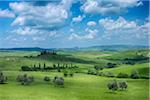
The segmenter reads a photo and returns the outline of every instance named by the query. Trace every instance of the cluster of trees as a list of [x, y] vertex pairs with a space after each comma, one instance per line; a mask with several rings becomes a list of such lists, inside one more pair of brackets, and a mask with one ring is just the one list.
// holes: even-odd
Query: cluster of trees
[[[94, 65], [94, 69], [89, 69], [87, 73], [88, 74], [95, 75], [99, 75], [99, 70], [103, 70], [105, 68], [112, 68], [116, 67], [117, 64], [115, 63], [108, 63], [104, 66], [98, 65]], [[109, 76], [108, 77], [110, 76], [111, 77], [115, 76], [111, 74], [113, 73], [106, 73], [107, 75], [105, 76]], [[100, 74], [100, 76], [101, 76], [101, 75]]]
[[149, 61], [149, 57], [147, 57], [143, 55], [138, 55], [132, 58], [127, 58], [123, 59], [122, 63], [124, 64], [128, 64], [133, 65], [136, 63], [142, 62], [145, 61]]
[[[64, 86], [64, 78], [62, 77], [55, 76], [52, 82], [56, 85], [63, 86]], [[46, 76], [45, 76], [43, 80], [48, 83], [52, 81], [51, 80], [50, 77]]]
[[119, 73], [116, 75], [111, 72], [100, 72], [94, 69], [89, 69], [87, 73], [87, 74], [94, 75], [102, 76], [109, 77], [123, 78], [133, 78], [131, 79], [145, 78], [146, 79], [150, 77], [141, 77], [138, 71], [137, 70], [133, 70], [130, 75], [129, 75], [125, 73]]
[[0, 73], [0, 84], [5, 84], [7, 80], [7, 77], [5, 76], [4, 75], [1, 71]]
[[103, 66], [101, 65], [94, 65], [94, 69], [97, 70], [103, 70], [105, 68], [112, 68], [116, 67], [117, 64], [115, 63], [107, 63], [107, 64]]
[[129, 78], [136, 79], [140, 78], [140, 75], [138, 71], [137, 70], [133, 70], [130, 75], [129, 75], [125, 73], [119, 73], [117, 76], [117, 78]]
[[41, 51], [39, 55], [37, 56], [46, 55], [57, 55], [57, 52], [53, 50], [54, 51], [48, 51], [44, 50], [46, 51]]
[[43, 71], [56, 70], [59, 72], [61, 72], [61, 69], [74, 69], [78, 68], [78, 66], [71, 64], [70, 65], [66, 64], [58, 64], [60, 63], [56, 64], [53, 64], [53, 66], [48, 66], [44, 63], [42, 67], [40, 63], [37, 65], [34, 64], [34, 65], [30, 67], [31, 66], [22, 66], [21, 69], [23, 71]]
[[39, 54], [36, 56], [31, 56], [33, 55], [27, 56], [23, 56], [26, 58], [31, 58], [40, 56], [45, 55], [57, 55], [57, 52], [53, 50], [54, 51], [49, 51], [43, 50], [45, 51], [41, 51], [40, 54]]
[[103, 73], [105, 72], [100, 72], [97, 70], [93, 69], [89, 69], [87, 73], [87, 74], [94, 75], [102, 76], [109, 77], [115, 77], [115, 75], [111, 72], [107, 72]]
[[126, 81], [118, 81], [114, 80], [110, 82], [107, 84], [108, 89], [113, 91], [113, 92], [118, 90], [119, 89], [123, 90], [127, 89], [128, 85]]

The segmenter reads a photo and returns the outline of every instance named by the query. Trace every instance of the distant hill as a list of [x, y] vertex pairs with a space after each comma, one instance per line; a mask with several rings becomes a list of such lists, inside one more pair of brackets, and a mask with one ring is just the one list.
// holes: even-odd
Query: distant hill
[[102, 46], [96, 46], [88, 47], [88, 49], [102, 50], [105, 51], [116, 51], [125, 50], [129, 50], [142, 49], [149, 49], [149, 47], [147, 46], [131, 45], [111, 45], [105, 46], [106, 45]]
[[147, 46], [133, 45], [105, 45], [101, 46], [97, 46], [85, 47], [81, 47], [67, 48], [47, 48], [49, 49], [44, 48], [34, 47], [20, 48], [0, 48], [1, 51], [8, 51], [12, 50], [17, 51], [15, 50], [20, 51], [42, 51], [46, 50], [50, 51], [54, 50], [59, 51], [116, 51], [125, 50], [129, 50], [144, 49], [149, 49], [149, 47]]
[[54, 49], [48, 49], [36, 47], [30, 47], [28, 48], [24, 47], [26, 48], [0, 48], [1, 51], [12, 51], [10, 50], [15, 51], [40, 51], [49, 50], [49, 51]]
[[139, 49], [137, 50], [142, 49], [149, 49], [149, 47], [147, 46], [131, 45], [104, 45], [102, 46], [98, 46], [84, 47], [79, 48], [79, 47], [72, 48], [62, 49], [61, 50], [77, 51], [114, 51], [129, 50], [134, 50]]

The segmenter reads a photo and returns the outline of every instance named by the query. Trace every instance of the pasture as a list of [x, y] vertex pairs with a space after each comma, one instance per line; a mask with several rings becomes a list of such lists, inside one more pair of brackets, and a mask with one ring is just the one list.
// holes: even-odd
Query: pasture
[[[118, 100], [149, 100], [149, 79], [145, 79], [141, 78], [138, 79], [124, 78], [108, 77], [104, 76], [87, 74], [89, 69], [94, 69], [94, 65], [104, 66], [108, 63], [117, 63], [117, 66], [113, 68], [105, 68], [102, 70], [98, 70], [98, 72], [110, 72], [116, 75], [121, 72], [129, 75], [133, 70], [137, 70], [141, 76], [149, 77], [149, 65], [146, 60], [137, 62], [133, 65], [125, 64], [121, 64], [120, 61], [126, 57], [135, 57], [138, 51], [131, 51], [117, 52], [94, 51], [79, 52], [81, 51], [75, 52], [76, 51], [71, 52], [67, 52], [63, 51], [57, 53], [59, 54], [55, 56], [51, 55], [45, 55], [37, 57], [40, 52], [25, 51], [2, 51], [0, 54], [0, 71], [2, 71], [4, 75], [8, 76], [8, 81], [4, 84], [0, 84], [0, 100], [113, 100], [111, 99]], [[22, 71], [20, 66], [30, 66], [37, 65], [40, 63], [42, 67], [44, 63], [48, 66], [53, 66], [54, 63], [66, 64], [70, 65], [71, 64], [78, 66], [77, 72], [74, 72], [74, 77], [65, 77], [64, 76], [63, 71], [59, 72], [56, 70], [42, 71]], [[107, 83], [113, 79], [118, 80], [126, 80], [128, 84], [128, 88], [125, 90], [118, 90], [113, 92], [107, 88]], [[26, 74], [34, 77], [34, 82], [29, 85], [24, 86], [16, 81], [16, 76]], [[48, 76], [52, 80], [55, 76], [59, 76], [64, 77], [64, 80], [65, 80], [64, 87], [55, 86], [52, 81], [48, 83], [43, 81], [44, 76]], [[139, 52], [144, 55], [145, 57], [149, 51], [144, 50]], [[70, 69], [65, 69], [68, 70]]]

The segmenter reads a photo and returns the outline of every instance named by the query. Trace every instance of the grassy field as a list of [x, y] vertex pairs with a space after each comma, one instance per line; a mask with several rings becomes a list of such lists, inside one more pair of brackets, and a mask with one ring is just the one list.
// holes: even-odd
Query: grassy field
[[[35, 56], [40, 53], [38, 52], [31, 52], [17, 51], [9, 52], [11, 51], [7, 52], [0, 52], [0, 71], [2, 71], [8, 78], [8, 80], [6, 84], [0, 84], [0, 100], [114, 100], [148, 100], [149, 98], [149, 79], [137, 79], [125, 78], [127, 79], [119, 78], [115, 78], [105, 77], [94, 75], [90, 75], [86, 74], [89, 68], [94, 68], [95, 63], [96, 64], [100, 65], [104, 65], [109, 62], [117, 62], [116, 59], [122, 59], [126, 57], [134, 57], [137, 53], [139, 51], [134, 51], [112, 52], [90, 51], [82, 52], [67, 52], [63, 51], [57, 53], [60, 55], [59, 57], [45, 56], [29, 58], [25, 58], [24, 56]], [[64, 77], [65, 81], [64, 87], [55, 86], [51, 81], [51, 83], [47, 83], [43, 81], [43, 76], [48, 76], [52, 79], [56, 76], [62, 76], [63, 78], [63, 72], [57, 72], [56, 70], [50, 71], [19, 71], [21, 70], [21, 66], [26, 65], [31, 66], [35, 64], [42, 63], [40, 64], [46, 63], [46, 65], [52, 66], [54, 62], [55, 63], [59, 63], [66, 63], [71, 64], [71, 63], [78, 66], [80, 71], [79, 72], [74, 74], [74, 77]], [[102, 72], [111, 72], [117, 75], [118, 73], [123, 72], [129, 74], [134, 70], [138, 70], [140, 75], [145, 76], [149, 76], [149, 66], [148, 62], [143, 62], [145, 63], [137, 63], [134, 65], [120, 64], [116, 66], [118, 67], [112, 68], [103, 69]], [[115, 80], [113, 79], [120, 80], [126, 80], [128, 84], [128, 89], [123, 91], [119, 90], [115, 92], [113, 92], [107, 88], [107, 83], [112, 80]], [[32, 84], [25, 86], [20, 85], [16, 80], [17, 75], [23, 74], [25, 73], [28, 75], [34, 76], [35, 80]], [[149, 51], [147, 50], [142, 50], [144, 51], [140, 51], [140, 53], [146, 55]]]

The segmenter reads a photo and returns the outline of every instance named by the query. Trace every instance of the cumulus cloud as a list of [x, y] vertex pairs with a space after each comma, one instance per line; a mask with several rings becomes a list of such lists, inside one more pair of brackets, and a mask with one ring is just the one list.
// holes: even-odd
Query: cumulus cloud
[[17, 2], [13, 3], [10, 3], [10, 8], [14, 11], [17, 16], [17, 17], [12, 24], [13, 26], [15, 25], [28, 26], [40, 29], [51, 29], [56, 28], [61, 26], [68, 17], [69, 16], [68, 9], [68, 8], [64, 6], [64, 3], [61, 3], [57, 5], [55, 4], [50, 3], [45, 6], [34, 6], [33, 4], [26, 2]]
[[127, 8], [129, 8], [142, 5], [142, 2], [139, 0], [86, 0], [86, 1], [83, 5], [82, 7], [81, 5], [81, 10], [86, 13], [95, 14], [101, 14], [103, 15], [111, 13], [119, 13], [127, 10]]
[[87, 24], [87, 26], [96, 26], [97, 23], [94, 21], [89, 21]]
[[143, 23], [145, 24], [140, 25], [135, 21], [129, 21], [123, 18], [124, 17], [119, 17], [118, 19], [114, 20], [110, 18], [106, 18], [102, 19], [99, 20], [100, 25], [104, 28], [104, 33], [105, 33], [103, 37], [114, 37], [112, 38], [117, 37], [123, 39], [128, 37], [129, 38], [137, 38], [135, 39], [140, 38], [138, 39], [149, 37], [150, 33], [149, 31], [150, 25], [150, 23], [149, 22]]
[[72, 18], [72, 22], [81, 22], [83, 19], [84, 18], [86, 17], [84, 16], [79, 15], [79, 16]]
[[69, 40], [86, 40], [95, 39], [97, 34], [98, 30], [94, 29], [96, 30], [87, 29], [85, 30], [87, 34], [83, 35], [81, 35], [73, 33], [70, 35]]
[[15, 16], [15, 14], [7, 9], [4, 10], [0, 9], [0, 17], [1, 17], [14, 18]]
[[128, 21], [123, 18], [124, 17], [120, 17], [116, 20], [114, 20], [109, 18], [101, 19], [99, 20], [99, 24], [103, 26], [105, 29], [110, 30], [124, 29], [128, 29], [137, 27], [137, 23], [133, 21]]

